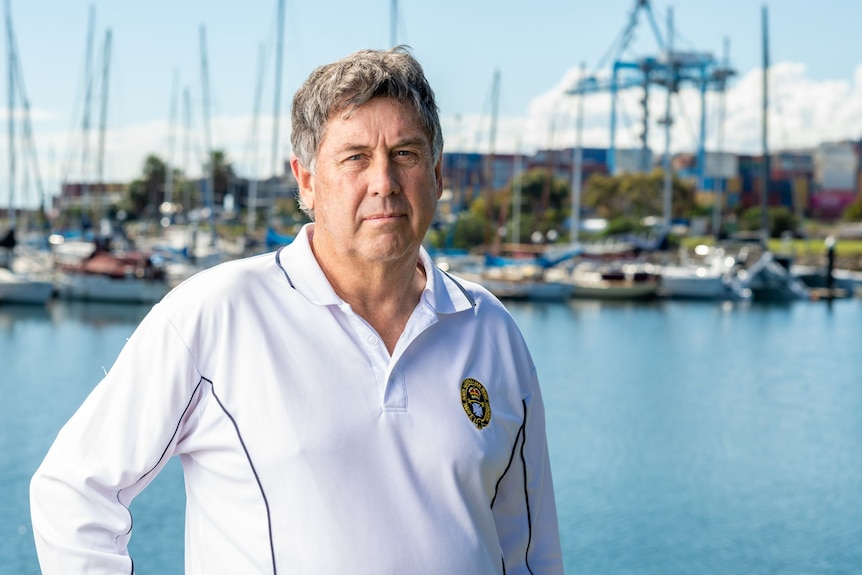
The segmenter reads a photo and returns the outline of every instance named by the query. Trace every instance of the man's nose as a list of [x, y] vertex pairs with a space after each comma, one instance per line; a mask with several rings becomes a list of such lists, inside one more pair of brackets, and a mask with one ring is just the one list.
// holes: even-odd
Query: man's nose
[[397, 168], [391, 158], [387, 158], [373, 161], [370, 169], [369, 180], [369, 193], [376, 195], [387, 196], [401, 191], [400, 184], [398, 180]]

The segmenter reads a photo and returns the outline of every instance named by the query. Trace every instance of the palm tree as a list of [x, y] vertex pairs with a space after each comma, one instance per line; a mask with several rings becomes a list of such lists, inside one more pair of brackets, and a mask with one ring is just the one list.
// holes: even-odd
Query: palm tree
[[212, 174], [212, 178], [214, 191], [213, 198], [213, 202], [218, 205], [223, 203], [225, 196], [230, 190], [230, 186], [235, 178], [232, 162], [228, 157], [224, 150], [213, 150], [210, 156], [210, 161], [206, 162], [204, 166], [206, 175]]

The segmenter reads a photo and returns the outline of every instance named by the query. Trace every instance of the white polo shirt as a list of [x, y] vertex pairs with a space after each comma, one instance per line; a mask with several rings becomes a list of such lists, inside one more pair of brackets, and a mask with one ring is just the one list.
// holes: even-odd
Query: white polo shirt
[[31, 508], [36, 544], [43, 573], [129, 574], [134, 568], [126, 550], [133, 524], [127, 507], [174, 454], [182, 458], [187, 492], [185, 573], [190, 574], [518, 574], [563, 572], [541, 397], [534, 366], [519, 330], [500, 302], [479, 286], [450, 277], [435, 268], [424, 249], [420, 256], [427, 275], [427, 286], [391, 357], [375, 331], [335, 294], [313, 256], [305, 229], [292, 244], [274, 253], [226, 263], [196, 275], [172, 291], [140, 324], [108, 373], [60, 433], [31, 483]]

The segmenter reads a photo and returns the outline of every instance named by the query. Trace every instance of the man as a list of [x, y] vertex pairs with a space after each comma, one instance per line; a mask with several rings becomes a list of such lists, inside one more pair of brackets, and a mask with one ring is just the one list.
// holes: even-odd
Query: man
[[129, 340], [111, 370], [61, 432], [31, 483], [31, 505], [37, 549], [44, 573], [130, 573], [134, 569], [126, 551], [133, 524], [127, 506], [174, 454], [182, 460], [186, 485], [186, 573], [423, 574], [562, 573], [561, 558], [541, 399], [534, 366], [520, 333], [500, 303], [479, 286], [454, 279], [435, 268], [421, 244], [441, 192], [442, 135], [433, 94], [417, 61], [403, 47], [388, 51], [363, 51], [314, 71], [293, 99], [292, 169], [299, 184], [300, 203], [313, 219], [290, 245], [277, 252], [223, 264], [190, 278], [154, 307]]

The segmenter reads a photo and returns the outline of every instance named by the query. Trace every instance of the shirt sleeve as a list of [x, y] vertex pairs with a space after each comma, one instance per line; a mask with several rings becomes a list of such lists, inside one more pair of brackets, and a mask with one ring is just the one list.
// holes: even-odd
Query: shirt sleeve
[[36, 547], [43, 574], [77, 574], [100, 575], [133, 573], [133, 565], [127, 547], [133, 524], [128, 505], [161, 470], [171, 456], [200, 395], [201, 378], [184, 343], [156, 306], [135, 331], [119, 355], [113, 367], [61, 430], [31, 481], [30, 492], [31, 514]]
[[504, 572], [510, 575], [555, 575], [563, 573], [562, 558], [553, 486], [546, 437], [544, 408], [538, 383], [534, 379], [533, 392], [523, 400], [524, 420], [515, 445], [510, 467], [500, 483], [493, 505], [493, 512], [503, 552]]

